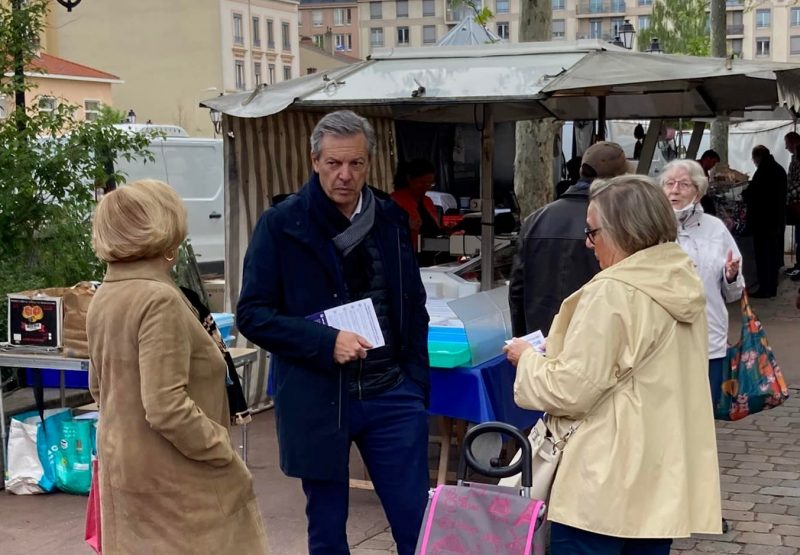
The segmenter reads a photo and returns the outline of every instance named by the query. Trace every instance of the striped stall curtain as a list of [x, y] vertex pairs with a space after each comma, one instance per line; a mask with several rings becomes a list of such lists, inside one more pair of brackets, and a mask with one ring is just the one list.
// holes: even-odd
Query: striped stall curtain
[[[260, 215], [271, 206], [272, 198], [277, 195], [296, 192], [308, 179], [312, 170], [310, 159], [310, 137], [316, 122], [326, 113], [288, 109], [270, 116], [257, 118], [239, 118], [224, 116], [223, 121], [225, 172], [225, 310], [234, 313], [241, 287], [243, 261], [251, 235]], [[376, 154], [372, 161], [368, 183], [377, 188], [388, 192], [392, 190], [396, 153], [394, 122], [389, 108], [353, 109], [368, 119], [375, 129], [377, 142]], [[266, 397], [267, 353], [260, 351], [258, 362], [254, 367], [246, 396], [251, 407], [265, 406], [269, 401]], [[237, 333], [237, 347], [255, 346]]]

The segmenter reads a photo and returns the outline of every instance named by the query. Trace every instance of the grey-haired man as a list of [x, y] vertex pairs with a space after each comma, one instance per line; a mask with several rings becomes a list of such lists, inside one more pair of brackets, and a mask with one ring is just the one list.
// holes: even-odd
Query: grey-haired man
[[[397, 205], [374, 194], [366, 182], [375, 147], [375, 133], [367, 120], [349, 111], [338, 111], [321, 118], [311, 136], [312, 177], [298, 192], [262, 215], [253, 234], [244, 263], [243, 286], [237, 309], [238, 328], [247, 338], [271, 353], [281, 469], [289, 476], [300, 478], [307, 498], [308, 540], [310, 555], [347, 554], [348, 466], [350, 445], [356, 442], [390, 523], [399, 555], [413, 554], [425, 507], [428, 487], [427, 449], [428, 431], [426, 406], [428, 394], [427, 316], [424, 290], [409, 238], [407, 218]], [[386, 346], [374, 348], [364, 337], [312, 321], [309, 316], [333, 307], [368, 298], [372, 299]]]

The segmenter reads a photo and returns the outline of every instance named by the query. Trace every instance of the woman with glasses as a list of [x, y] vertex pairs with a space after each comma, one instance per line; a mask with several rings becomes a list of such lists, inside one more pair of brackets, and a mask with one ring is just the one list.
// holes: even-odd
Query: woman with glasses
[[726, 304], [740, 299], [745, 286], [740, 266], [741, 255], [734, 239], [722, 221], [715, 217], [705, 214], [700, 201], [707, 192], [708, 180], [701, 166], [695, 160], [673, 160], [665, 166], [660, 176], [660, 182], [674, 212], [678, 227], [677, 242], [694, 262], [705, 289], [709, 340], [709, 377], [714, 407], [719, 400], [723, 365], [727, 350], [728, 328], [728, 312]]
[[703, 286], [688, 255], [675, 243], [677, 228], [672, 208], [657, 184], [647, 177], [628, 175], [592, 184], [587, 215], [586, 246], [593, 250], [602, 271], [564, 302], [550, 329], [545, 355], [540, 355], [527, 343], [516, 338], [506, 349], [509, 360], [516, 365], [515, 400], [520, 407], [547, 411], [548, 423], [562, 449], [562, 458], [550, 494], [548, 517], [551, 524], [551, 555], [669, 555], [672, 539], [699, 533], [719, 534], [721, 527], [720, 487], [714, 424], [705, 371], [707, 347], [707, 330]]

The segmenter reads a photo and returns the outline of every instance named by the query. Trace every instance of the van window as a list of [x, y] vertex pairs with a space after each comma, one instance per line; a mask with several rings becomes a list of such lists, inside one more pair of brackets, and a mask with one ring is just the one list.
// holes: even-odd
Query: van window
[[213, 145], [193, 145], [189, 148], [182, 146], [165, 144], [163, 148], [167, 181], [185, 200], [198, 199], [211, 199], [216, 197], [222, 192], [223, 180], [223, 170], [220, 162], [221, 154], [220, 150]]

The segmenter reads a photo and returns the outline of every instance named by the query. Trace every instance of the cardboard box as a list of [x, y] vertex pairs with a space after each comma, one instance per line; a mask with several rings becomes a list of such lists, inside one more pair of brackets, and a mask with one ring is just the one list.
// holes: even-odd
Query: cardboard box
[[61, 297], [41, 296], [28, 297], [24, 295], [8, 294], [8, 342], [13, 345], [36, 346], [43, 347], [58, 348], [62, 347], [62, 330], [63, 318], [62, 301]]
[[210, 279], [208, 280], [204, 280], [204, 286], [209, 299], [209, 310], [213, 313], [220, 313], [225, 312], [225, 304], [224, 300], [225, 288], [225, 279]]

